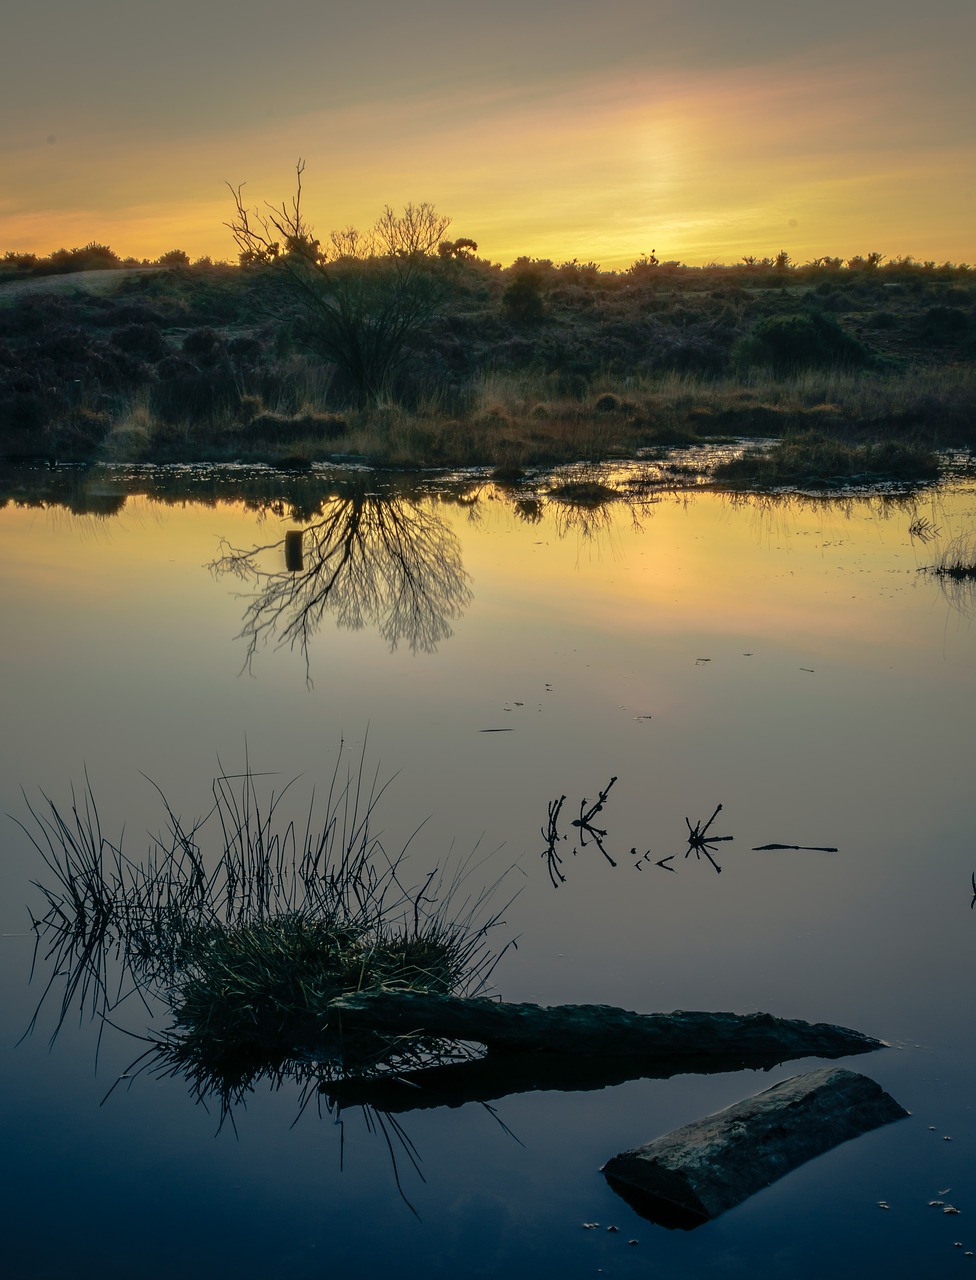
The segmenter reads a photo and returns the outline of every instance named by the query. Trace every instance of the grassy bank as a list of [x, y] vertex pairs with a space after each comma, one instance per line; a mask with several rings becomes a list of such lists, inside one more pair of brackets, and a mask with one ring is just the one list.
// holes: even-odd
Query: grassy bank
[[[98, 289], [83, 288], [84, 275], [0, 283], [0, 457], [9, 461], [286, 461], [295, 466], [350, 457], [387, 467], [484, 465], [514, 471], [524, 467], [633, 457], [643, 450], [739, 436], [775, 438], [813, 433], [851, 445], [947, 446], [976, 444], [976, 290], [967, 273], [831, 271], [829, 280], [809, 273], [758, 276], [739, 269], [607, 273], [573, 264], [517, 264], [507, 271], [476, 260], [457, 263], [438, 281], [444, 305], [414, 340], [386, 393], [365, 402], [321, 353], [299, 315], [271, 311], [267, 278], [232, 268], [119, 272], [116, 287], [99, 271]], [[529, 310], [513, 304], [513, 284], [528, 279], [534, 301]]]

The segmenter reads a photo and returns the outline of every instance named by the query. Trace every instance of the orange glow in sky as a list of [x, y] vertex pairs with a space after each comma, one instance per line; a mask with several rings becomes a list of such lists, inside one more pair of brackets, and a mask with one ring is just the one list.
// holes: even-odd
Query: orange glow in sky
[[976, 202], [976, 85], [967, 56], [976, 35], [976, 7], [968, 0], [931, 0], [923, 16], [902, 0], [828, 0], [802, 16], [765, 0], [636, 3], [612, 0], [603, 6], [499, 3], [487, 17], [439, 0], [419, 0], [408, 15], [384, 0], [354, 6], [282, 0], [273, 30], [253, 0], [197, 6], [173, 0], [161, 33], [156, 9], [98, 0], [84, 6], [39, 0], [12, 20], [8, 46], [45, 51], [17, 65], [1, 89], [0, 251], [47, 251], [98, 240], [123, 255], [151, 258], [178, 246], [195, 256], [234, 259], [227, 181], [239, 184], [254, 205], [291, 196], [297, 157], [306, 159], [306, 212], [322, 238], [334, 227], [371, 224], [384, 205], [429, 200], [453, 219], [451, 234], [474, 237], [483, 256], [507, 264], [520, 255], [597, 261], [607, 269], [625, 266], [647, 251], [695, 265], [787, 250], [795, 260], [870, 252], [961, 262], [975, 259], [971, 212]]

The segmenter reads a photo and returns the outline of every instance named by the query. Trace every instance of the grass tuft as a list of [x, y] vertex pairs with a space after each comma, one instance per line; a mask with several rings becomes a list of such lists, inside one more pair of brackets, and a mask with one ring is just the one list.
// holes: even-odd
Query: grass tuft
[[931, 566], [930, 572], [940, 577], [961, 581], [976, 581], [976, 534], [971, 532], [956, 536], [947, 543], [935, 565]]
[[249, 766], [241, 775], [220, 774], [213, 782], [213, 806], [205, 818], [187, 826], [162, 796], [167, 824], [140, 862], [105, 837], [90, 786], [64, 813], [46, 796], [44, 807], [28, 805], [31, 822], [23, 826], [49, 871], [48, 885], [38, 885], [48, 908], [34, 923], [39, 942], [44, 938], [53, 973], [33, 1019], [59, 982], [61, 997], [55, 1036], [72, 1006], [81, 1001], [93, 1015], [106, 1019], [134, 987], [147, 1003], [163, 1001], [171, 1024], [154, 1043], [157, 1066], [190, 1074], [200, 1096], [217, 1091], [225, 1106], [247, 1088], [255, 1072], [274, 1070], [312, 1045], [335, 1075], [372, 1070], [440, 1051], [415, 1037], [345, 1036], [330, 1006], [345, 994], [381, 990], [466, 995], [482, 992], [499, 957], [488, 940], [501, 915], [488, 906], [494, 889], [469, 894], [466, 865], [451, 876], [436, 870], [412, 888], [406, 876], [407, 845], [391, 856], [372, 829], [375, 809], [388, 784], [366, 776], [364, 755], [343, 778], [341, 749], [321, 823], [315, 822], [313, 801], [301, 826], [283, 816], [282, 801], [290, 786], [264, 800]]
[[716, 465], [715, 480], [768, 487], [792, 484], [868, 483], [891, 480], [922, 482], [937, 479], [940, 469], [938, 458], [930, 451], [909, 441], [890, 440], [866, 443], [853, 443], [817, 432], [809, 432], [789, 436], [769, 448], [747, 450], [739, 457]]

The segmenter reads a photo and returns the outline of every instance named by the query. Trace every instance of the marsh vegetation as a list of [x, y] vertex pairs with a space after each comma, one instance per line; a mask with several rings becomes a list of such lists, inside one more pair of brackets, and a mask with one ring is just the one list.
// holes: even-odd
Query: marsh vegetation
[[512, 471], [570, 461], [633, 457], [645, 449], [742, 436], [773, 438], [812, 433], [858, 447], [895, 445], [904, 450], [971, 444], [976, 393], [973, 370], [976, 294], [970, 268], [902, 261], [822, 259], [802, 267], [770, 261], [700, 269], [642, 259], [624, 271], [602, 271], [592, 263], [519, 260], [507, 269], [477, 257], [473, 240], [446, 241], [447, 221], [426, 204], [384, 213], [372, 230], [335, 232], [321, 245], [305, 222], [299, 198], [255, 219], [237, 190], [233, 222], [243, 266], [189, 264], [174, 258], [117, 273], [116, 287], [71, 288], [85, 273], [59, 275], [60, 291], [31, 290], [43, 263], [0, 262], [0, 455], [12, 458], [145, 461], [289, 460], [292, 466], [344, 457], [384, 466], [492, 466]]
[[35, 1019], [53, 998], [57, 1011], [55, 1035], [73, 1009], [107, 1020], [135, 992], [149, 1009], [162, 1005], [168, 1024], [153, 1035], [149, 1066], [189, 1077], [200, 1097], [215, 1093], [225, 1109], [247, 1092], [256, 1074], [273, 1073], [307, 1049], [318, 1065], [320, 1079], [449, 1060], [459, 1052], [431, 1037], [394, 1036], [344, 1029], [332, 1009], [343, 996], [379, 991], [466, 995], [483, 990], [499, 956], [490, 942], [501, 915], [489, 902], [499, 883], [474, 885], [474, 865], [428, 871], [418, 884], [407, 879], [407, 839], [398, 851], [388, 851], [375, 830], [375, 811], [387, 787], [361, 758], [350, 770], [342, 747], [319, 820], [312, 801], [302, 823], [283, 812], [289, 787], [265, 791], [253, 770], [214, 778], [211, 810], [202, 818], [187, 824], [160, 792], [166, 822], [142, 857], [130, 857], [123, 838], [107, 836], [90, 784], [63, 807], [44, 795], [41, 804], [28, 803], [24, 830], [48, 870], [38, 886], [46, 907], [33, 921], [38, 943], [51, 970]]

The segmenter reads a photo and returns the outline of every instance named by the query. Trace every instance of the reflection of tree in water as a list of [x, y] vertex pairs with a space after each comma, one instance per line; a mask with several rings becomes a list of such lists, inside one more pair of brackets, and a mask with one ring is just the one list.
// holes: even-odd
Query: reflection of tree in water
[[[243, 616], [241, 635], [248, 642], [246, 665], [250, 667], [257, 649], [276, 636], [279, 645], [300, 646], [308, 663], [308, 642], [329, 612], [341, 628], [357, 630], [374, 625], [392, 651], [405, 642], [413, 652], [434, 652], [438, 644], [452, 635], [451, 622], [460, 617], [472, 598], [458, 538], [427, 504], [359, 489], [326, 499], [318, 519], [301, 531], [292, 531], [277, 542], [244, 550], [222, 543], [220, 557], [210, 566], [217, 575], [230, 573], [255, 587]], [[278, 553], [280, 568], [264, 568], [269, 555]]]

